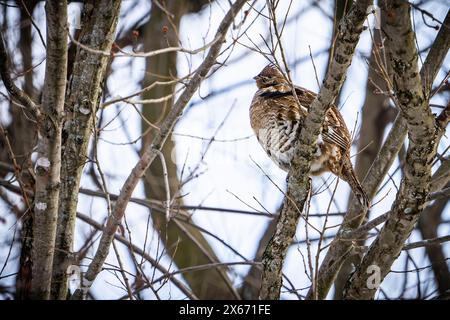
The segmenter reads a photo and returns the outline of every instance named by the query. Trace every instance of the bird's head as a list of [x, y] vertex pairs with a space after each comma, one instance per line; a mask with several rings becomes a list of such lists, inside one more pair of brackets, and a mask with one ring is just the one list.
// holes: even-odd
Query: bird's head
[[271, 64], [263, 68], [263, 70], [256, 76], [252, 78], [256, 81], [256, 83], [258, 88], [260, 89], [269, 87], [285, 83], [286, 81], [283, 75], [280, 71], [275, 65]]

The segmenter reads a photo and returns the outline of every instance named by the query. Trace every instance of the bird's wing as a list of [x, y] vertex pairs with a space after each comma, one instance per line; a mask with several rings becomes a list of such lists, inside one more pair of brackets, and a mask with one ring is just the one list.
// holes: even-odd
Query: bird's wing
[[297, 86], [295, 86], [295, 91], [298, 98], [299, 102], [309, 110], [311, 104], [315, 98], [316, 98], [317, 94], [307, 89]]
[[336, 106], [332, 105], [326, 115], [325, 119], [322, 133], [324, 141], [338, 145], [342, 149], [346, 152], [350, 150], [350, 135], [343, 118]]
[[[335, 144], [347, 152], [350, 148], [350, 135], [346, 126], [345, 122], [336, 106], [332, 105], [328, 111], [325, 118], [322, 132], [323, 140], [329, 143]], [[317, 94], [304, 88], [296, 87], [296, 92], [300, 102], [301, 103], [309, 107], [314, 99], [316, 98]]]
[[[328, 111], [325, 118], [322, 132], [323, 140], [326, 142], [338, 145], [341, 148], [347, 152], [350, 148], [350, 135], [346, 126], [345, 122], [336, 106], [332, 105]], [[296, 87], [296, 92], [300, 102], [304, 105], [310, 106], [313, 100], [316, 98], [317, 94], [304, 88]]]
[[[301, 87], [295, 86], [295, 91], [301, 106], [299, 106], [293, 94], [292, 90], [286, 91], [265, 92], [260, 95], [269, 106], [268, 110], [279, 111], [281, 108], [282, 112], [276, 112], [278, 122], [279, 121], [296, 121], [304, 119], [304, 118], [309, 110], [311, 104], [318, 94]], [[326, 142], [337, 145], [346, 152], [350, 150], [350, 135], [343, 118], [336, 106], [333, 105], [328, 111], [325, 118], [322, 132], [323, 140]]]

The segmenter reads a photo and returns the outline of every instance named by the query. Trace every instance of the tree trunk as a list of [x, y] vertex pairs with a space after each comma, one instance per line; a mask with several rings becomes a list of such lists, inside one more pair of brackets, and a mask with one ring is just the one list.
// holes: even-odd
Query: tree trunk
[[53, 256], [55, 248], [55, 240], [58, 211], [58, 200], [60, 188], [61, 150], [61, 134], [66, 86], [67, 50], [67, 1], [61, 1], [55, 2], [47, 2], [45, 6], [47, 27], [47, 39], [46, 66], [41, 108], [41, 113], [38, 119], [38, 143], [37, 150], [38, 158], [36, 162], [36, 177], [35, 200], [33, 222], [32, 282], [31, 295], [32, 299], [50, 299]]

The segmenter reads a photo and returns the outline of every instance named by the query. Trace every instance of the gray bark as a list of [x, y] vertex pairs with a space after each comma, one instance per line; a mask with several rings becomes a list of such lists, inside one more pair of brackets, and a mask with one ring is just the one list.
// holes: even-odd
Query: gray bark
[[67, 1], [60, 1], [50, 1], [46, 3], [47, 41], [46, 67], [41, 109], [42, 113], [38, 120], [38, 144], [37, 149], [38, 159], [36, 165], [36, 181], [33, 223], [32, 281], [31, 292], [31, 297], [35, 299], [50, 299], [50, 290], [58, 208], [58, 199], [60, 187], [61, 147], [61, 135], [66, 85], [67, 51]]

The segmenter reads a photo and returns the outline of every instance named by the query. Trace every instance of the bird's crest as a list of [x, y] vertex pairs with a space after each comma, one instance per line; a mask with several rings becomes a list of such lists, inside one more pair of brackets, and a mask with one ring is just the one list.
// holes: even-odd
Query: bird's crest
[[259, 74], [259, 76], [264, 77], [272, 78], [273, 77], [278, 77], [283, 78], [283, 76], [279, 69], [273, 64], [270, 64], [263, 68], [263, 69]]

